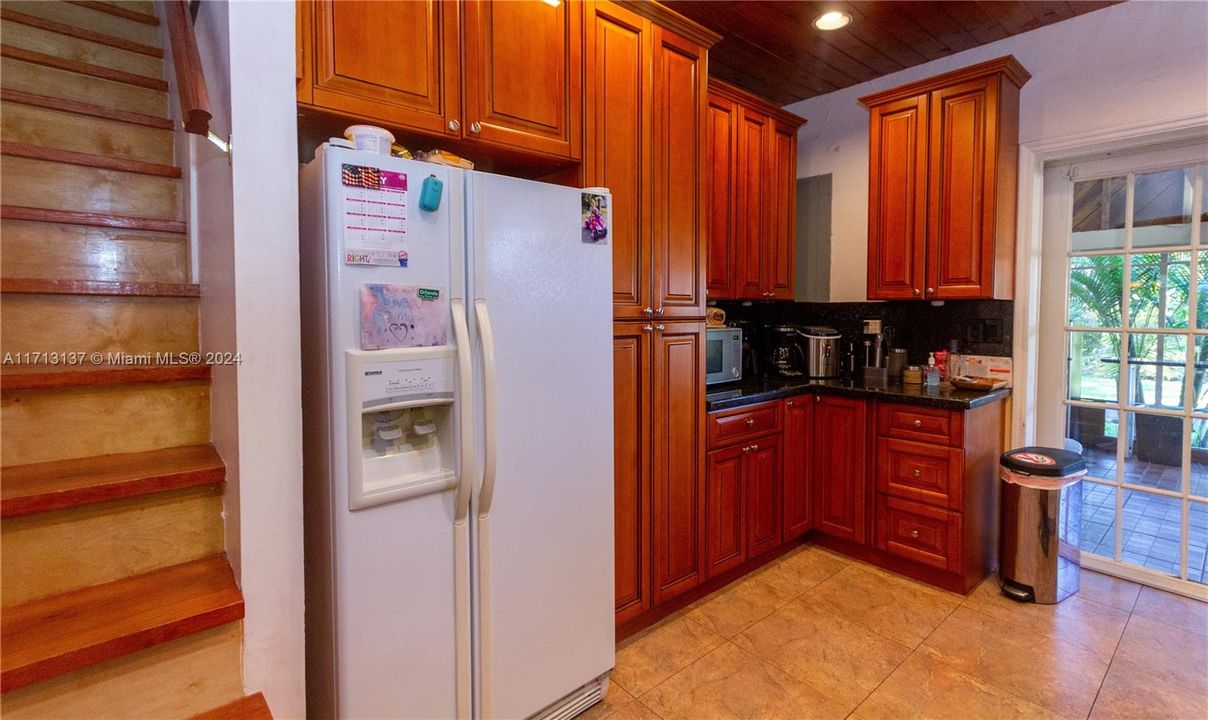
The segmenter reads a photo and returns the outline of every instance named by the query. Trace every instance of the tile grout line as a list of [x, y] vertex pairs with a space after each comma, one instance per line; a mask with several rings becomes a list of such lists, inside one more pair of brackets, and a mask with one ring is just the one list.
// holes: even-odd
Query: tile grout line
[[1087, 715], [1088, 719], [1093, 712], [1111, 669], [1118, 651], [1128, 627], [1132, 620], [1133, 615], [1131, 610], [1129, 616], [1114, 648], [1100, 683]]

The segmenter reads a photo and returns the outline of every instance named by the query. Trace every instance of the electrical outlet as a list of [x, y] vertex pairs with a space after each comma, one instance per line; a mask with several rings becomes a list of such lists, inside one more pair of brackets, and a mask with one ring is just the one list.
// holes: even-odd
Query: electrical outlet
[[865, 319], [863, 322], [863, 334], [877, 334], [882, 332], [882, 321], [879, 319]]

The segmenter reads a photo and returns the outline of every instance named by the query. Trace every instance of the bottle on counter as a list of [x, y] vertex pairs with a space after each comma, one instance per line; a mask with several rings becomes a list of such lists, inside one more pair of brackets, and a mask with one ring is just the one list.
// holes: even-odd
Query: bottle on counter
[[924, 370], [924, 385], [930, 387], [935, 387], [939, 385], [940, 381], [940, 372], [936, 362], [935, 353], [929, 353], [928, 363]]

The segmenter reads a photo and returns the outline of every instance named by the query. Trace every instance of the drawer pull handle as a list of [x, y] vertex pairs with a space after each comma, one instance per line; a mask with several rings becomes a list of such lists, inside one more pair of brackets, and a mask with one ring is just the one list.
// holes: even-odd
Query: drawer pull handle
[[915, 419], [913, 422], [913, 426], [916, 427], [921, 427], [923, 422], [919, 419]]
[[915, 530], [911, 530], [910, 535], [913, 538], [917, 538], [919, 537], [919, 533], [917, 529], [913, 529]]
[[916, 478], [920, 477], [920, 470], [916, 467], [912, 472], [912, 476]]
[[754, 418], [749, 418], [745, 421], [747, 425], [748, 426], [753, 426], [756, 422]]

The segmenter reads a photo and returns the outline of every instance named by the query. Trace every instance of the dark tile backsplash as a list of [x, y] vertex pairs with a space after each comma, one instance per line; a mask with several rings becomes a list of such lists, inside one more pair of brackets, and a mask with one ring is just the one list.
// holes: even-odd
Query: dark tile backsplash
[[833, 327], [844, 336], [844, 348], [847, 340], [858, 339], [864, 319], [881, 319], [887, 330], [892, 328], [889, 346], [907, 348], [911, 364], [925, 364], [928, 352], [948, 348], [950, 339], [955, 338], [960, 342], [961, 353], [969, 354], [1008, 356], [1012, 354], [1013, 312], [1014, 301], [947, 301], [941, 307], [922, 301], [814, 303], [765, 303], [717, 302], [727, 312], [727, 322], [742, 320], [755, 323], [778, 324], [821, 325]]

